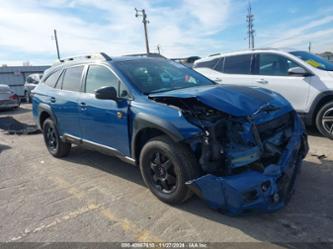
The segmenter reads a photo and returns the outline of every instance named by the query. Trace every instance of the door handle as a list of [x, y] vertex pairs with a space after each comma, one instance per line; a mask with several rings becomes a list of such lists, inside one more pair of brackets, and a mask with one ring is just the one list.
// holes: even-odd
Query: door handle
[[55, 103], [56, 102], [56, 98], [55, 97], [51, 97], [50, 99], [51, 103]]
[[269, 82], [267, 80], [261, 79], [259, 80], [258, 80], [255, 82], [262, 84], [266, 84]]
[[218, 82], [222, 82], [222, 79], [220, 78], [215, 78], [214, 81], [220, 83]]
[[87, 108], [87, 104], [85, 102], [81, 102], [80, 105], [82, 111], [86, 110]]

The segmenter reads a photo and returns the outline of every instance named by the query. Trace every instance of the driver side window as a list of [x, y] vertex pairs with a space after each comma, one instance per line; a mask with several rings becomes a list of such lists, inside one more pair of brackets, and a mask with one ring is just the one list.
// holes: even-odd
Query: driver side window
[[288, 70], [291, 68], [295, 67], [299, 67], [299, 65], [294, 62], [286, 57], [276, 54], [275, 54], [264, 53], [257, 56], [258, 60], [257, 67], [257, 74], [259, 75], [276, 76], [288, 76]]
[[96, 90], [103, 87], [114, 87], [118, 91], [118, 87], [119, 81], [115, 75], [107, 68], [103, 66], [97, 65], [90, 65], [87, 72], [85, 90], [86, 93], [95, 93]]

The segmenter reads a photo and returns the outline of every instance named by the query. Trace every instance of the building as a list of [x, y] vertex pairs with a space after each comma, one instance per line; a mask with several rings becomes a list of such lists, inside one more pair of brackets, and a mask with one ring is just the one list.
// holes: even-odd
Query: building
[[47, 68], [48, 70], [49, 66], [8, 66], [4, 65], [0, 67], [0, 84], [3, 84], [11, 86], [10, 87], [18, 96], [23, 97], [24, 95], [24, 84], [26, 79], [30, 74], [37, 73], [43, 73]]

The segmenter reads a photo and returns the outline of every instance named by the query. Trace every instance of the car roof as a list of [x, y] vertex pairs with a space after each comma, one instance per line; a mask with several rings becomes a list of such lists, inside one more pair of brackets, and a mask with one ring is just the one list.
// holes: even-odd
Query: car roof
[[138, 60], [147, 59], [157, 60], [161, 60], [168, 59], [160, 54], [152, 53], [148, 55], [146, 54], [134, 54], [112, 57], [112, 58], [107, 55], [104, 53], [97, 53], [99, 54], [89, 55], [83, 55], [74, 57], [70, 57], [59, 60], [58, 60], [48, 69], [44, 72], [44, 77], [48, 77], [49, 74], [55, 71], [63, 69], [69, 67], [77, 65], [79, 65], [91, 63], [99, 63], [103, 62], [106, 63], [110, 63], [122, 61]]
[[207, 57], [205, 57], [196, 61], [195, 63], [207, 61], [218, 58], [226, 56], [240, 55], [245, 54], [249, 54], [261, 52], [281, 52], [288, 53], [296, 51], [298, 51], [297, 49], [287, 48], [256, 48], [254, 49], [247, 49], [229, 52], [223, 53], [219, 53], [213, 54]]

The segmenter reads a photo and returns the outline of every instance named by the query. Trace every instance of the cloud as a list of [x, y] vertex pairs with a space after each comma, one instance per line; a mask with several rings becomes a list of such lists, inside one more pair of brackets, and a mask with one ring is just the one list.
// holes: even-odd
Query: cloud
[[268, 38], [259, 40], [259, 45], [263, 47], [285, 47], [300, 48], [304, 49], [308, 46], [308, 42], [312, 42], [315, 52], [321, 52], [326, 49], [333, 47], [328, 45], [333, 43], [333, 31], [332, 27], [333, 21], [333, 16], [329, 10], [327, 9], [318, 12], [314, 12], [311, 16], [307, 16], [295, 19], [277, 27], [272, 27], [271, 31], [265, 32], [261, 34], [261, 38]]
[[[13, 56], [18, 57], [20, 52], [29, 53], [34, 56], [47, 55], [51, 57], [55, 55], [55, 45], [51, 38], [54, 28], [58, 29], [59, 42], [62, 55], [82, 54], [97, 51], [105, 51], [112, 55], [117, 55], [145, 51], [142, 21], [135, 17], [134, 7], [147, 9], [149, 21], [148, 32], [152, 51], [156, 51], [156, 45], [160, 44], [163, 53], [168, 57], [192, 55], [198, 51], [206, 54], [208, 50], [201, 47], [203, 43], [209, 44], [213, 50], [221, 47], [221, 43], [214, 40], [211, 36], [221, 31], [226, 27], [230, 9], [230, 0], [189, 1], [185, 0], [172, 5], [159, 5], [149, 1], [97, 0], [93, 1], [83, 0], [62, 0], [40, 1], [36, 0], [16, 1], [8, 1], [2, 0], [0, 14], [0, 34], [5, 34], [4, 39], [0, 39], [0, 47], [13, 52]], [[85, 13], [90, 10], [90, 15]], [[0, 54], [0, 59], [5, 57]], [[36, 60], [31, 58], [32, 63]], [[7, 58], [12, 59], [17, 60], [17, 58]]]

